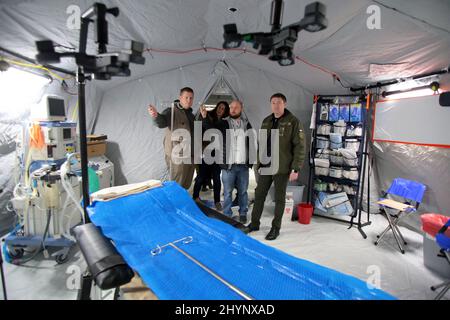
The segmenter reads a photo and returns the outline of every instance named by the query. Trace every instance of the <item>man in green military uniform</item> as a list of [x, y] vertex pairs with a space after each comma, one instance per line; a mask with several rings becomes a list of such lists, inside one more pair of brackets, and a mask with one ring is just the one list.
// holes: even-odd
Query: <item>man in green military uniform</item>
[[[299, 171], [303, 164], [305, 156], [305, 142], [303, 128], [300, 122], [286, 107], [286, 97], [280, 93], [275, 93], [270, 99], [272, 111], [273, 113], [263, 120], [261, 130], [267, 130], [267, 141], [261, 141], [259, 146], [260, 150], [259, 155], [266, 155], [269, 160], [266, 164], [259, 156], [256, 168], [259, 174], [252, 213], [251, 223], [247, 227], [249, 232], [255, 231], [259, 230], [260, 220], [264, 206], [265, 199], [272, 183], [274, 183], [275, 195], [275, 213], [272, 223], [272, 227], [265, 239], [270, 240], [275, 240], [278, 236], [280, 231], [282, 218], [285, 206], [285, 198], [288, 181], [296, 181], [299, 175]], [[272, 129], [278, 129], [278, 138], [275, 134], [275, 141], [271, 142]]]

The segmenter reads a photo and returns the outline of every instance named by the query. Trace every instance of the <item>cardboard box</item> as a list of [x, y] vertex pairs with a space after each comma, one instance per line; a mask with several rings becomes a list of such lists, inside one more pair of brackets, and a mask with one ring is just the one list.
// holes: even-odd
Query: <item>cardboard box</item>
[[100, 142], [98, 141], [103, 141], [107, 140], [107, 135], [101, 134], [93, 134], [91, 135], [86, 135], [87, 139], [87, 141], [95, 141]]
[[88, 157], [102, 156], [103, 155], [106, 153], [106, 141], [89, 141], [91, 142], [87, 142], [87, 149]]

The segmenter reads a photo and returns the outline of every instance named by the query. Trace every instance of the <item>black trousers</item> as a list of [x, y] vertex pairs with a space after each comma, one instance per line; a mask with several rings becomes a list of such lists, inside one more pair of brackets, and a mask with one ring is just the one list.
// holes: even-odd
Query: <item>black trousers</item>
[[212, 177], [213, 182], [214, 198], [214, 202], [220, 202], [221, 182], [220, 176], [221, 172], [221, 168], [216, 164], [206, 164], [204, 161], [199, 167], [199, 173], [196, 178], [193, 190], [193, 199], [199, 198], [200, 191], [205, 182]]

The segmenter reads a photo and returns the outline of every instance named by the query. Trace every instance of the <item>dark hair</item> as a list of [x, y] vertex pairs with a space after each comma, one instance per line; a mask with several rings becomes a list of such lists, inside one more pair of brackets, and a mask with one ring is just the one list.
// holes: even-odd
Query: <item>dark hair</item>
[[181, 96], [183, 92], [188, 92], [194, 94], [194, 92], [192, 88], [188, 87], [185, 87], [181, 89], [180, 92], [180, 96]]
[[216, 105], [215, 109], [213, 110], [218, 111], [216, 110], [220, 104], [223, 104], [225, 107], [223, 118], [224, 118], [229, 116], [229, 112], [230, 108], [228, 102], [226, 101], [219, 101]]
[[217, 109], [221, 103], [222, 104], [226, 107], [225, 108], [224, 113], [222, 117], [223, 118], [228, 117], [229, 115], [229, 105], [227, 101], [219, 101], [216, 105], [216, 106], [213, 110], [209, 111], [210, 116], [215, 120], [213, 121], [215, 121], [219, 120], [217, 116]]
[[269, 101], [270, 101], [274, 98], [281, 98], [284, 102], [285, 104], [287, 100], [286, 97], [286, 96], [281, 93], [276, 93], [272, 95]]

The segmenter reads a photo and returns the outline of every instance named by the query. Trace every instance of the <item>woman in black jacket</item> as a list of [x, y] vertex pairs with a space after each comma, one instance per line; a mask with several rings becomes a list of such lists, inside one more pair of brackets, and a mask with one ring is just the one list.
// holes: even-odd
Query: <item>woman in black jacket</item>
[[[220, 200], [221, 184], [220, 173], [221, 175], [221, 169], [217, 163], [210, 164], [206, 164], [203, 159], [201, 165], [200, 163], [198, 176], [196, 178], [193, 191], [193, 196], [194, 200], [199, 200], [199, 196], [202, 186], [212, 178], [213, 182], [214, 198], [215, 206], [217, 210], [222, 211], [222, 208]], [[221, 120], [229, 115], [229, 104], [225, 101], [221, 101], [217, 103], [215, 108], [207, 113], [205, 119], [200, 112], [197, 120], [201, 120], [203, 132], [209, 129], [215, 128], [216, 130], [218, 124]]]

